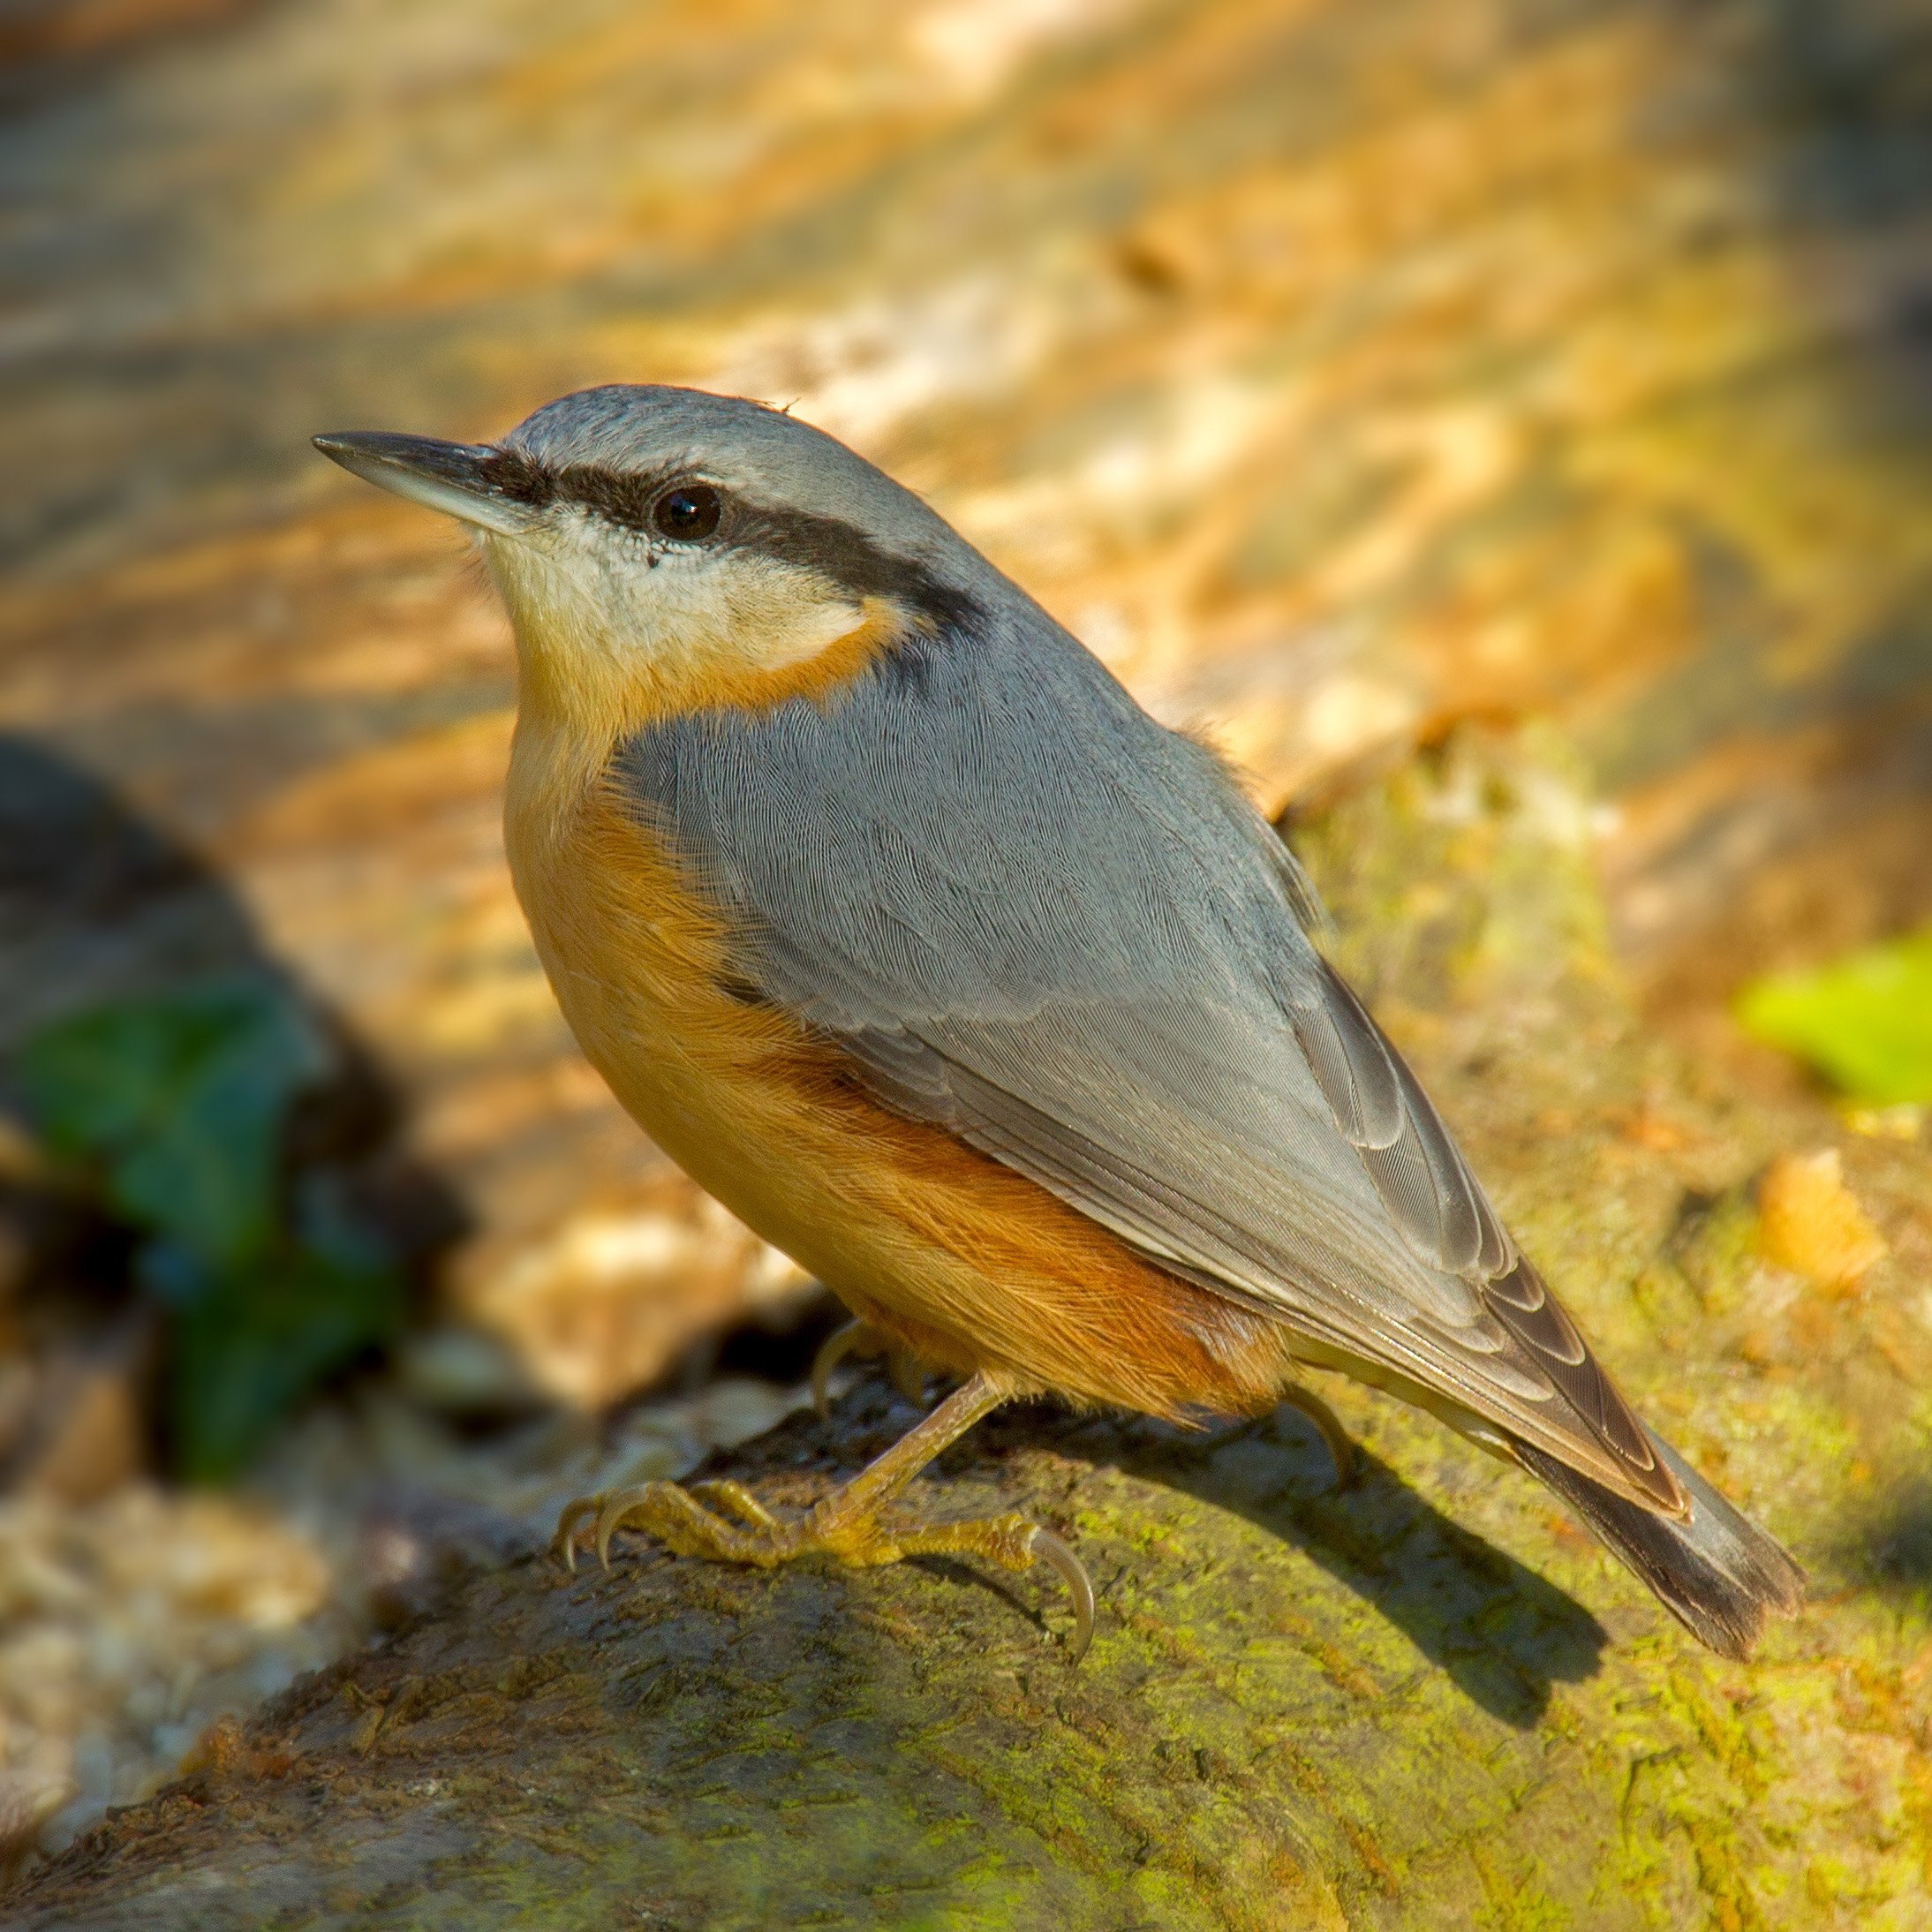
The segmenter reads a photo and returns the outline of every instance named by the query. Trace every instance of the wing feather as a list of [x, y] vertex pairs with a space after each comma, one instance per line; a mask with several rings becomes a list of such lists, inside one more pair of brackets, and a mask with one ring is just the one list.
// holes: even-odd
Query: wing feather
[[1152, 724], [1086, 654], [1030, 606], [1023, 625], [918, 641], [834, 705], [786, 704], [763, 714], [666, 720], [630, 742], [616, 768], [644, 823], [672, 838], [700, 887], [738, 919], [742, 979], [836, 1045], [886, 1106], [947, 1129], [1043, 1186], [1175, 1272], [1266, 1314], [1333, 1354], [1407, 1377], [1645, 1506], [1681, 1511], [1685, 1494], [1499, 1219], [1402, 1057], [1306, 935], [1313, 900], [1286, 850], [1200, 749]]
[[[1135, 1099], [1149, 1119], [1139, 1127], [1123, 1114], [1113, 1134], [1093, 1117], [1074, 1123], [1062, 1117], [1088, 1111], [1067, 1095], [1043, 1111], [1039, 1090], [1055, 1086], [1052, 1055], [1029, 1055], [1028, 1092], [1018, 1095], [971, 1064], [975, 1045], [955, 1020], [942, 1041], [897, 1035], [888, 1048], [876, 1030], [841, 1039], [887, 1104], [946, 1126], [963, 1140], [1021, 1171], [1143, 1251], [1216, 1287], [1332, 1348], [1366, 1358], [1452, 1394], [1484, 1416], [1538, 1444], [1563, 1443], [1569, 1459], [1668, 1509], [1676, 1504], [1641, 1426], [1527, 1261], [1515, 1255], [1499, 1286], [1434, 1270], [1385, 1269], [1372, 1289], [1363, 1280], [1358, 1246], [1316, 1211], [1305, 1212], [1297, 1248], [1290, 1251], [1274, 1185], [1223, 1137], [1212, 1137], [1191, 1158], [1179, 1113], [1147, 1106], [1148, 1081], [1134, 1082]], [[1143, 1132], [1153, 1122], [1165, 1136], [1165, 1158], [1149, 1164]], [[1420, 1158], [1408, 1163], [1406, 1177], [1430, 1172]], [[1123, 1055], [1106, 1060], [1116, 1078]]]

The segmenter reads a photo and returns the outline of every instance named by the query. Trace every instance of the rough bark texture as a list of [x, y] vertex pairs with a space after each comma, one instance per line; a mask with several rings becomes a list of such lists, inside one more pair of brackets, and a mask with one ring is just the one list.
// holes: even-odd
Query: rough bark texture
[[[471, 1580], [448, 1612], [302, 1684], [252, 1726], [208, 1740], [199, 1769], [151, 1803], [119, 1815], [16, 1895], [7, 1922], [34, 1928], [595, 1926], [1049, 1928], [1912, 1928], [1932, 1924], [1927, 1363], [1932, 1181], [1922, 1145], [1853, 1137], [1815, 1103], [1742, 1105], [1709, 1092], [1634, 1026], [1603, 950], [1584, 803], [1552, 744], [1462, 738], [1311, 830], [1306, 844], [1352, 938], [1344, 949], [1436, 1089], [1506, 1211], [1651, 1416], [1812, 1566], [1819, 1600], [1744, 1667], [1702, 1653], [1529, 1483], [1396, 1406], [1343, 1385], [1327, 1390], [1368, 1453], [1359, 1484], [1338, 1490], [1319, 1440], [1296, 1415], [1198, 1438], [1143, 1424], [1020, 1411], [986, 1425], [929, 1479], [943, 1509], [1027, 1508], [1077, 1544], [1101, 1590], [1093, 1651], [1069, 1671], [1057, 1585], [925, 1563], [850, 1576], [812, 1566], [766, 1575], [677, 1560], [628, 1540], [614, 1574], [567, 1580], [540, 1558]], [[1751, 1182], [1772, 1151], [1831, 1147], [1890, 1252], [1850, 1289], [1763, 1259]], [[831, 1430], [798, 1417], [731, 1460], [774, 1501], [800, 1504], [908, 1425], [911, 1412], [870, 1384], [845, 1401]]]
[[[559, 390], [605, 380], [683, 380], [793, 402], [919, 487], [1174, 719], [1215, 723], [1271, 798], [1337, 794], [1460, 716], [1559, 715], [1622, 813], [1604, 856], [1621, 940], [1653, 985], [1709, 1004], [1770, 956], [1811, 957], [1928, 910], [1928, 0], [1067, 0], [1067, 4], [530, 0], [22, 0], [0, 11], [7, 357], [0, 371], [0, 555], [11, 572], [0, 654], [0, 1046], [74, 1002], [271, 957], [326, 997], [400, 1088], [411, 1145], [472, 1214], [448, 1289], [552, 1390], [592, 1403], [638, 1385], [751, 1298], [769, 1257], [715, 1219], [608, 1099], [562, 1030], [509, 893], [495, 827], [511, 690], [502, 620], [446, 527], [331, 472], [306, 439], [331, 426], [492, 435]], [[1033, 1580], [1002, 1596], [960, 1572], [746, 1578], [630, 1553], [619, 1578], [559, 1587], [537, 1565], [476, 1581], [448, 1617], [299, 1694], [179, 1793], [120, 1818], [14, 1901], [22, 1923], [818, 1923], [1913, 1927], [1928, 1908], [1932, 1203], [1923, 1145], [1853, 1139], [1818, 1106], [1740, 1106], [1641, 1038], [1604, 957], [1583, 805], [1559, 772], [1462, 746], [1343, 810], [1313, 841], [1361, 972], [1526, 1240], [1650, 1413], [1814, 1565], [1823, 1601], [1751, 1671], [1704, 1659], [1529, 1486], [1382, 1403], [1337, 1393], [1382, 1460], [1341, 1497], [1298, 1422], [1193, 1447], [1017, 1418], [970, 1445], [945, 1479], [1028, 1494], [1080, 1542], [1105, 1589], [1098, 1641], [1076, 1675], [1031, 1624]], [[1773, 1155], [1831, 1149], [1891, 1252], [1852, 1290], [1764, 1261], [1753, 1181]], [[841, 1468], [885, 1432], [866, 1411], [834, 1439]]]

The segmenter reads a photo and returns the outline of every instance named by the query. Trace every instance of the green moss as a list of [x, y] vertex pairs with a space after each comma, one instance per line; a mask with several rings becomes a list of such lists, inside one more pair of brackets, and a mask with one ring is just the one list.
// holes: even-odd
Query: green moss
[[1577, 1921], [1570, 1908], [1548, 1894], [1537, 1861], [1519, 1853], [1492, 1853], [1472, 1847], [1471, 1857], [1482, 1880], [1486, 1899], [1473, 1922], [1485, 1932], [1570, 1932]]
[[[1861, 1301], [1809, 1301], [1762, 1267], [1748, 1183], [1772, 1148], [1835, 1130], [1823, 1110], [1714, 1113], [1641, 1031], [1604, 965], [1574, 813], [1538, 789], [1570, 783], [1537, 745], [1475, 733], [1306, 834], [1327, 886], [1357, 924], [1349, 938], [1499, 1199], [1644, 1409], [1816, 1567], [1821, 1598], [1747, 1668], [1703, 1654], [1533, 1485], [1421, 1416], [1349, 1384], [1322, 1386], [1363, 1451], [1361, 1480], [1340, 1490], [1319, 1439], [1294, 1412], [1214, 1436], [1026, 1413], [995, 1418], [932, 1485], [949, 1510], [1024, 1509], [1071, 1530], [1101, 1591], [1097, 1641], [1079, 1671], [1065, 1667], [1059, 1601], [1040, 1577], [989, 1578], [962, 1566], [743, 1573], [674, 1560], [628, 1542], [615, 1572], [564, 1581], [536, 1565], [475, 1582], [448, 1614], [351, 1667], [358, 1695], [298, 1692], [258, 1733], [300, 1777], [206, 1780], [191, 1802], [130, 1812], [16, 1914], [30, 1928], [78, 1898], [100, 1932], [215, 1931], [214, 1898], [305, 1899], [277, 1924], [408, 1928], [680, 1923], [1248, 1932], [1315, 1927], [1359, 1932], [1682, 1932], [1685, 1927], [1913, 1932], [1932, 1868], [1932, 1777], [1922, 1769], [1923, 1659], [1932, 1641], [1920, 1535], [1932, 1404], [1913, 1377], [1916, 1285], [1883, 1262]], [[832, 1435], [802, 1417], [739, 1454], [744, 1477], [834, 1480], [910, 1420], [879, 1388], [850, 1400]], [[1846, 1181], [1900, 1226], [1932, 1214], [1932, 1176], [1921, 1158], [1845, 1142]], [[1652, 1105], [1684, 1123], [1681, 1155], [1625, 1129]]]

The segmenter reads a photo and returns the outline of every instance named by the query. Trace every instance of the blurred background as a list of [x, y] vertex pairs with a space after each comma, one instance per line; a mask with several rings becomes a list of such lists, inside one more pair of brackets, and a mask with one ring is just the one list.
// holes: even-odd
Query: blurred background
[[351, 482], [307, 448], [317, 429], [376, 426], [485, 440], [559, 392], [615, 379], [683, 381], [789, 404], [912, 484], [1097, 650], [1160, 717], [1211, 729], [1289, 830], [1470, 721], [1551, 721], [1587, 769], [1613, 938], [1650, 1024], [1747, 1093], [1828, 1084], [1868, 1130], [1920, 1141], [1932, 1061], [1932, 26], [1927, 0], [4, 0], [0, 16], [0, 1859], [51, 1850], [170, 1771], [210, 1722], [427, 1604], [463, 1568], [532, 1546], [570, 1494], [681, 1468], [784, 1414], [834, 1314], [814, 1286], [698, 1194], [621, 1114], [571, 1046], [510, 897], [497, 824], [512, 697], [507, 630], [455, 527]]

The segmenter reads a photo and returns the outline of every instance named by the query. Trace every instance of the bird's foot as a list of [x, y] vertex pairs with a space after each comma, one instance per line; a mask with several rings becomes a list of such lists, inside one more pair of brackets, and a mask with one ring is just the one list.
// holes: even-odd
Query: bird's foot
[[608, 1568], [611, 1541], [619, 1529], [642, 1529], [677, 1554], [771, 1568], [807, 1555], [824, 1554], [849, 1567], [874, 1567], [923, 1555], [977, 1556], [1015, 1574], [1044, 1561], [1066, 1581], [1072, 1598], [1075, 1626], [1068, 1640], [1069, 1661], [1077, 1663], [1091, 1641], [1096, 1607], [1092, 1585], [1076, 1555], [1063, 1541], [1023, 1515], [1010, 1514], [948, 1522], [926, 1522], [860, 1502], [851, 1505], [841, 1489], [795, 1520], [778, 1519], [740, 1483], [714, 1480], [683, 1487], [669, 1482], [657, 1481], [571, 1502], [560, 1515], [555, 1546], [573, 1572], [579, 1539], [587, 1528], [600, 1561]]
[[560, 1514], [555, 1537], [556, 1551], [574, 1572], [578, 1540], [587, 1528], [600, 1559], [608, 1568], [611, 1539], [620, 1528], [643, 1528], [677, 1554], [771, 1568], [810, 1554], [824, 1554], [848, 1566], [872, 1567], [920, 1555], [975, 1555], [1015, 1573], [1043, 1560], [1066, 1581], [1072, 1596], [1076, 1626], [1069, 1640], [1070, 1661], [1077, 1662], [1091, 1639], [1095, 1594], [1083, 1566], [1067, 1543], [1023, 1516], [1008, 1514], [952, 1522], [926, 1523], [892, 1506], [909, 1476], [1002, 1398], [977, 1376], [855, 1478], [796, 1518], [776, 1517], [745, 1486], [730, 1480], [708, 1480], [688, 1487], [660, 1480], [570, 1502]]
[[832, 1332], [818, 1350], [811, 1368], [810, 1381], [814, 1407], [821, 1421], [830, 1420], [829, 1378], [834, 1370], [848, 1356], [886, 1356], [893, 1385], [913, 1406], [923, 1408], [926, 1403], [927, 1375], [924, 1367], [909, 1352], [894, 1346], [864, 1320], [852, 1320]]

